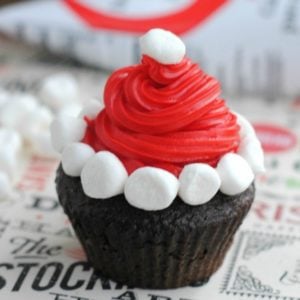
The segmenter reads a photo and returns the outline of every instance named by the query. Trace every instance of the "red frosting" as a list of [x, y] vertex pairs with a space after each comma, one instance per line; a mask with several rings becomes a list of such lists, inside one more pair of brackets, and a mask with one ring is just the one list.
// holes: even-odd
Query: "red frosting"
[[120, 69], [112, 74], [106, 85], [104, 95], [105, 108], [94, 121], [87, 118], [88, 128], [83, 141], [91, 146], [97, 151], [108, 150], [116, 154], [124, 164], [129, 174], [136, 169], [143, 166], [153, 166], [163, 168], [177, 175], [186, 164], [200, 162], [215, 166], [221, 157], [226, 153], [236, 151], [239, 144], [239, 127], [236, 121], [236, 116], [231, 113], [220, 96], [220, 87], [216, 79], [207, 75], [195, 64], [185, 57], [179, 64], [167, 65], [161, 64], [147, 56], [143, 56], [141, 64]]

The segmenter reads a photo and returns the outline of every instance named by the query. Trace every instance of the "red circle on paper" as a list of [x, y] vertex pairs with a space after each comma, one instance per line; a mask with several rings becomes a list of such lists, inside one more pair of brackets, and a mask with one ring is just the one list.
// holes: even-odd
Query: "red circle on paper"
[[253, 125], [255, 129], [257, 135], [261, 143], [263, 148], [266, 153], [272, 153], [283, 152], [291, 149], [295, 147], [297, 143], [297, 136], [289, 129], [278, 125], [270, 124], [262, 124], [258, 123]]
[[137, 33], [142, 33], [147, 31], [152, 28], [157, 28], [157, 27], [169, 30], [177, 34], [182, 34], [193, 28], [204, 21], [218, 10], [222, 6], [231, 0], [195, 0], [184, 8], [170, 13], [167, 13], [153, 17], [126, 17], [111, 15], [109, 13], [89, 7], [88, 5], [84, 4], [77, 0], [63, 0], [63, 3], [84, 21], [89, 26], [96, 29], [105, 29], [114, 30]]

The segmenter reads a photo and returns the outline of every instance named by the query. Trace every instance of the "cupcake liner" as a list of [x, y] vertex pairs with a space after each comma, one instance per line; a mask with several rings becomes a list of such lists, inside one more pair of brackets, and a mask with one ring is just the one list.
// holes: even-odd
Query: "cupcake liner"
[[248, 211], [252, 203], [254, 195], [254, 185], [250, 186], [246, 191], [239, 195], [231, 197], [219, 193], [209, 202], [205, 205], [194, 207], [185, 204], [178, 198], [165, 210], [154, 212], [147, 212], [130, 206], [122, 195], [108, 199], [91, 199], [83, 193], [79, 179], [70, 177], [64, 174], [60, 167], [57, 176], [57, 189], [60, 201], [70, 219], [75, 231], [85, 250], [89, 261], [102, 276], [131, 287], [159, 289], [175, 288], [192, 284], [206, 282], [210, 277], [221, 265], [233, 239], [234, 235]]

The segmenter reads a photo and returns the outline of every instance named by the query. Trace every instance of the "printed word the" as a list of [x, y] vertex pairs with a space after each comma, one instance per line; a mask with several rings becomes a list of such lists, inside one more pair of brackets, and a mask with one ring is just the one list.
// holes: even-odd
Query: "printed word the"
[[27, 237], [18, 237], [18, 236], [10, 239], [10, 243], [14, 246], [15, 246], [13, 250], [11, 252], [12, 255], [15, 255], [15, 258], [43, 258], [52, 257], [57, 255], [61, 253], [62, 246], [52, 246], [47, 245], [46, 240], [45, 238], [41, 238], [37, 240], [32, 239]]

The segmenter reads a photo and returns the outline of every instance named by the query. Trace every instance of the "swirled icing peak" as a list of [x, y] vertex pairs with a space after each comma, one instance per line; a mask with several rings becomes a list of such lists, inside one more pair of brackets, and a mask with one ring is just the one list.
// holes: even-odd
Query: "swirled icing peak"
[[[111, 75], [105, 87], [104, 96], [105, 109], [100, 112], [94, 120], [86, 116], [87, 129], [83, 142], [87, 143], [96, 151], [107, 150], [117, 155], [124, 165], [129, 174], [141, 167], [150, 166], [164, 169], [178, 176], [184, 166], [193, 163], [205, 163], [215, 167], [222, 156], [227, 153], [237, 151], [239, 144], [239, 128], [236, 115], [230, 112], [221, 96], [220, 86], [217, 80], [204, 72], [188, 58], [183, 56], [179, 62], [171, 64], [162, 63], [156, 56], [150, 57], [148, 53], [143, 55], [140, 64], [123, 68], [116, 71]], [[169, 47], [161, 47], [168, 52]], [[161, 41], [154, 37], [153, 41]]]

